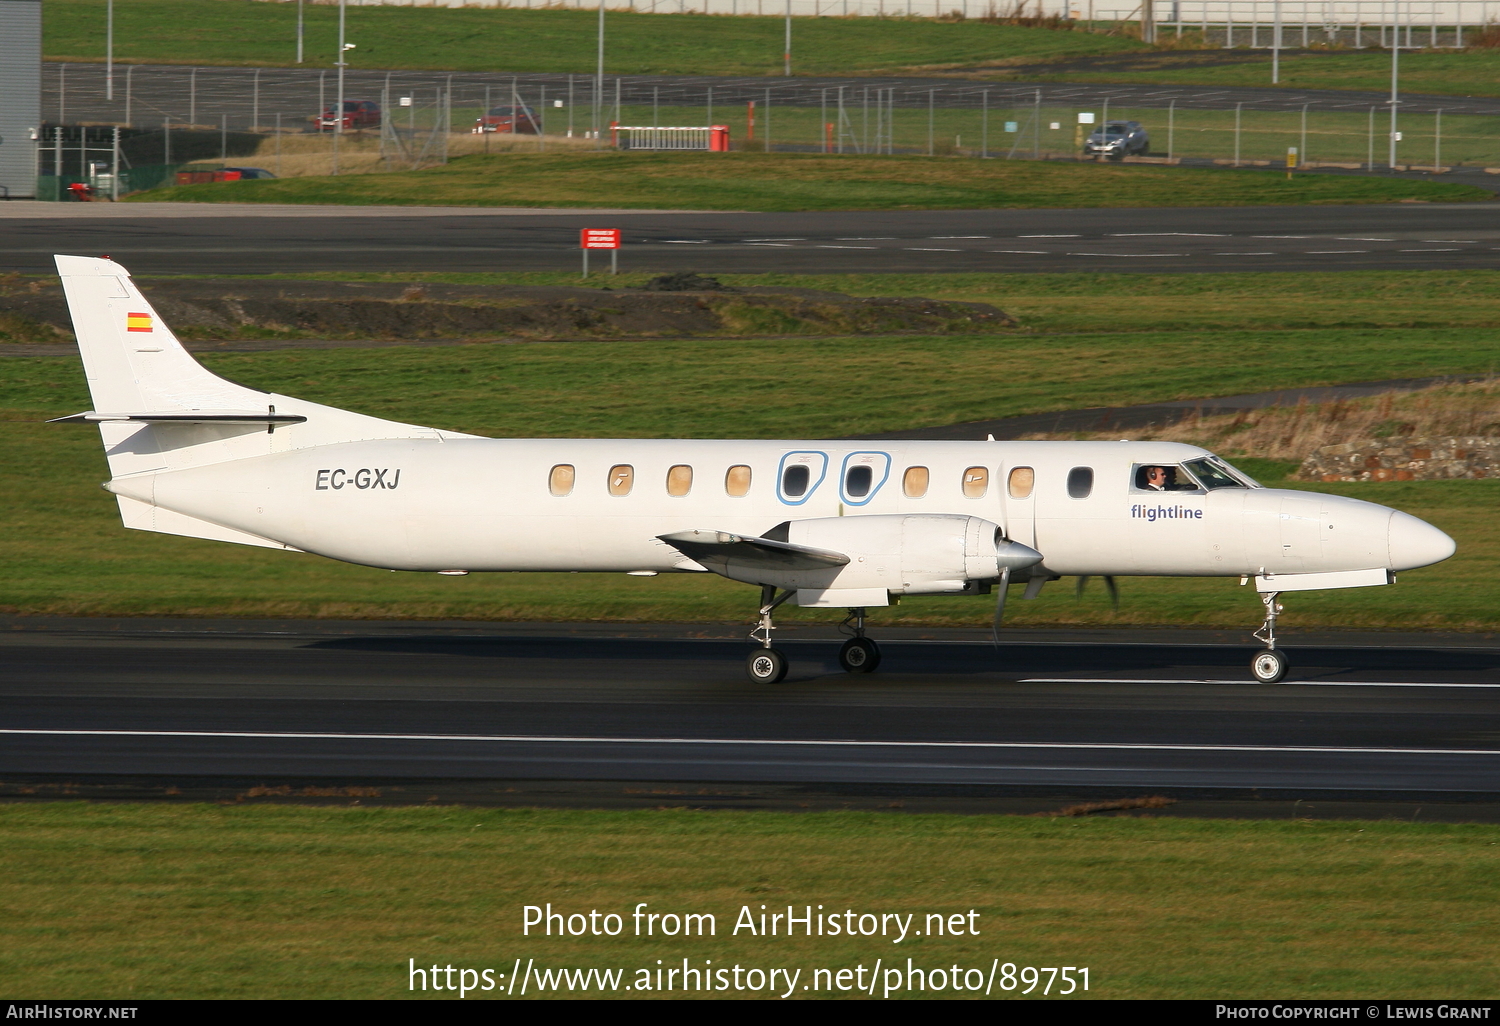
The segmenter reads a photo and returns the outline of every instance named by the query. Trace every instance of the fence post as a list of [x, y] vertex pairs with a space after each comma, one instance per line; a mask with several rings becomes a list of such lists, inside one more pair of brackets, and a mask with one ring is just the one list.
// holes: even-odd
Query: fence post
[[259, 125], [259, 87], [260, 69], [256, 69], [253, 78], [253, 94], [251, 128], [252, 133]]
[[769, 154], [772, 150], [771, 119], [771, 92], [769, 88], [766, 91], [764, 114], [764, 123], [765, 151]]
[[987, 158], [988, 122], [989, 113], [987, 100], [988, 96], [988, 89], [982, 92], [982, 139], [981, 158]]
[[1175, 98], [1169, 104], [1169, 130], [1168, 139], [1167, 156], [1169, 164], [1173, 156], [1175, 137]]
[[280, 177], [282, 173], [281, 150], [281, 114], [277, 113], [275, 116], [275, 150], [276, 176]]
[[1442, 111], [1440, 107], [1435, 113], [1435, 138], [1434, 161], [1433, 174], [1440, 173], [1441, 167], [1440, 151], [1441, 141], [1441, 115]]
[[133, 65], [127, 65], [126, 79], [124, 120], [127, 127], [133, 124], [131, 119], [132, 107], [132, 91]]
[[935, 90], [929, 90], [929, 113], [928, 136], [928, 156], [934, 156], [935, 111], [934, 107], [935, 103]]
[[197, 69], [193, 68], [190, 72], [190, 107], [189, 126], [196, 125], [196, 75]]
[[1374, 121], [1376, 108], [1372, 106], [1369, 110], [1368, 135], [1367, 172], [1373, 172], [1373, 157]]
[[1307, 127], [1308, 105], [1304, 103], [1301, 113], [1301, 129], [1299, 155], [1300, 161], [1304, 166], [1308, 163], [1307, 148]]
[[1241, 153], [1241, 124], [1242, 102], [1236, 104], [1235, 119], [1234, 160], [1234, 166], [1239, 168]]
[[116, 202], [119, 198], [119, 183], [121, 150], [120, 145], [120, 129], [118, 125], [113, 127], [112, 139], [111, 199]]
[[171, 165], [170, 136], [170, 116], [164, 118], [163, 127], [163, 141], [164, 145], [163, 154], [163, 165]]
[[1034, 122], [1034, 160], [1040, 160], [1041, 107], [1041, 90], [1037, 89], [1035, 93], [1035, 103], [1033, 120]]

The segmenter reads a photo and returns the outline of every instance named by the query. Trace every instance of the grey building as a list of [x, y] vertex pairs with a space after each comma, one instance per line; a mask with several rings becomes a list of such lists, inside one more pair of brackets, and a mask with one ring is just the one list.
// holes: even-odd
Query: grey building
[[41, 124], [41, 49], [42, 5], [40, 0], [0, 0], [0, 198], [29, 198], [36, 194], [36, 140]]

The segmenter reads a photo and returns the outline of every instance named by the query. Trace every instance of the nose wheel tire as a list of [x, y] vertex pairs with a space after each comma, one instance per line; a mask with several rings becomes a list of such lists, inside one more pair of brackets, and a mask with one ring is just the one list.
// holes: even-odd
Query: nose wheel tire
[[1257, 653], [1251, 661], [1252, 674], [1259, 683], [1272, 684], [1281, 682], [1288, 672], [1289, 662], [1281, 652], [1276, 650], [1266, 650]]
[[758, 648], [749, 654], [746, 664], [747, 675], [754, 683], [769, 684], [779, 683], [787, 675], [788, 663], [784, 654], [775, 648]]
[[839, 653], [839, 663], [846, 672], [855, 673], [869, 673], [877, 668], [881, 660], [881, 652], [874, 641], [863, 637], [849, 638], [843, 645]]

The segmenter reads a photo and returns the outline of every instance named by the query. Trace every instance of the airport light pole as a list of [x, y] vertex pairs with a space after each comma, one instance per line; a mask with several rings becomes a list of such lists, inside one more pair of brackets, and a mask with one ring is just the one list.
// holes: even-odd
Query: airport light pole
[[339, 11], [338, 58], [337, 63], [338, 73], [336, 106], [332, 154], [331, 174], [337, 175], [339, 171], [338, 165], [339, 145], [343, 131], [345, 114], [344, 110], [346, 54], [354, 46], [345, 42], [345, 24], [346, 0], [339, 0]]
[[110, 101], [114, 100], [113, 54], [113, 28], [114, 0], [107, 0], [106, 27], [106, 99]]
[[1279, 84], [1279, 53], [1282, 42], [1282, 7], [1281, 0], [1275, 0], [1274, 9], [1274, 21], [1272, 45], [1273, 58], [1272, 69], [1272, 84]]
[[605, 0], [600, 0], [598, 11], [596, 76], [594, 92], [594, 125], [596, 149], [602, 145], [602, 115], [604, 72], [605, 32]]
[[1398, 76], [1400, 41], [1398, 21], [1393, 15], [1393, 34], [1391, 52], [1392, 59], [1391, 66], [1390, 128], [1388, 165], [1391, 170], [1396, 168], [1398, 133]]
[[791, 71], [792, 26], [791, 15], [791, 0], [786, 0], [785, 9], [784, 66], [784, 76], [791, 76]]

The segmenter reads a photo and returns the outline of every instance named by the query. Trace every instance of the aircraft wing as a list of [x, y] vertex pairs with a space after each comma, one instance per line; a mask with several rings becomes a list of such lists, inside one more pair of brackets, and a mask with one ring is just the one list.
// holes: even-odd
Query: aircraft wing
[[758, 537], [747, 537], [725, 532], [694, 530], [658, 536], [661, 540], [710, 570], [723, 573], [730, 563], [748, 569], [787, 570], [821, 570], [845, 565], [850, 562], [849, 557], [841, 553]]

